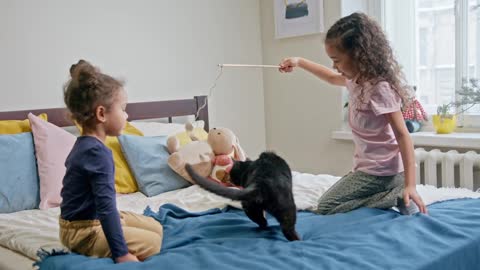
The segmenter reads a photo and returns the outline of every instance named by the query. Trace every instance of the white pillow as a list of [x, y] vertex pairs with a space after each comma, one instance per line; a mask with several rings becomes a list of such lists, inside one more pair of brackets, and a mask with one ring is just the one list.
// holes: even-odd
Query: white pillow
[[[144, 134], [144, 136], [168, 136], [176, 134], [185, 131], [185, 124], [175, 123], [162, 123], [158, 122], [140, 121], [132, 121], [130, 123]], [[199, 120], [201, 121], [196, 121], [191, 124], [195, 127], [204, 128], [204, 120]]]

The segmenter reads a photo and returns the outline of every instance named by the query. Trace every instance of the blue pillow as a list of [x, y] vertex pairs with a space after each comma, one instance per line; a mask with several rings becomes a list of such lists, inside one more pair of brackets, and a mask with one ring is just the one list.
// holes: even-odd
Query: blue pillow
[[168, 164], [169, 153], [166, 146], [167, 136], [161, 136], [147, 137], [141, 136], [123, 135], [118, 137], [123, 152], [129, 166], [137, 182], [140, 191], [148, 197], [157, 195], [165, 192], [183, 188], [191, 184], [171, 169]]
[[0, 177], [1, 181], [0, 190], [0, 213], [9, 213], [24, 210], [37, 208], [39, 204], [39, 180], [34, 150], [33, 136], [31, 132], [23, 133], [9, 135], [0, 135]]

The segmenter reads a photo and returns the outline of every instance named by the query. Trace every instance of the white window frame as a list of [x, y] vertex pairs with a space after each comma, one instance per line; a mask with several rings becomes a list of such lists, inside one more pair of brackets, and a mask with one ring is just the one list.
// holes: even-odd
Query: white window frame
[[[455, 0], [455, 89], [460, 89], [462, 82], [462, 78], [468, 78], [468, 0]], [[391, 23], [390, 16], [395, 15], [386, 8], [386, 1], [395, 2], [391, 0], [366, 0], [367, 10], [364, 11], [375, 18], [382, 26], [389, 35], [397, 33], [395, 30], [395, 25]], [[418, 53], [418, 49], [415, 47], [419, 34], [415, 33], [411, 39], [407, 39], [403, 47], [408, 49], [408, 51], [396, 51], [397, 55], [402, 55], [402, 64], [407, 80], [416, 85], [415, 78], [417, 55], [411, 53], [411, 49]], [[458, 127], [457, 132], [480, 132], [480, 114], [459, 114]], [[399, 2], [404, 7], [413, 10], [410, 17], [402, 19], [402, 29], [413, 32], [412, 28], [416, 30], [415, 1], [394, 0]], [[427, 129], [432, 128], [427, 125]]]

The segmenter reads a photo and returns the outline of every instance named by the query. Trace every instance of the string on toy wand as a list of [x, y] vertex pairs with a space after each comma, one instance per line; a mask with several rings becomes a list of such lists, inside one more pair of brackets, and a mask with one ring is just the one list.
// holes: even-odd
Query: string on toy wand
[[229, 67], [258, 68], [280, 68], [280, 66], [278, 65], [262, 65], [242, 64], [218, 64], [219, 70], [219, 72], [212, 85], [209, 90], [208, 96], [205, 100], [204, 104], [200, 107], [198, 109], [195, 116], [198, 118], [200, 111], [206, 107], [207, 101], [211, 96], [215, 87], [216, 87], [217, 83], [223, 72], [223, 68], [225, 67]]
[[217, 76], [214, 81], [214, 82], [210, 88], [209, 91], [208, 95], [204, 102], [204, 104], [200, 107], [198, 109], [195, 116], [196, 116], [197, 119], [199, 116], [200, 111], [204, 108], [205, 108], [207, 104], [207, 100], [210, 99], [211, 96], [214, 88], [216, 87], [217, 83], [217, 82], [221, 76], [223, 72], [223, 66], [220, 66], [219, 64], [219, 72]]

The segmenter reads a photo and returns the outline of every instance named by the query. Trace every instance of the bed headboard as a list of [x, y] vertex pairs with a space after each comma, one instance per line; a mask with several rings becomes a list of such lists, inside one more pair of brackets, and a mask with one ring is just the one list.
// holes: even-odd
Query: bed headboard
[[[208, 110], [208, 101], [207, 96], [196, 96], [192, 99], [173, 100], [163, 101], [142, 102], [134, 103], [129, 103], [127, 107], [127, 112], [129, 116], [128, 120], [137, 120], [163, 118], [168, 118], [168, 120], [171, 124], [173, 117], [195, 115], [198, 109], [204, 104], [207, 104], [200, 112], [196, 120], [203, 120], [205, 123], [205, 130], [209, 131]], [[61, 127], [74, 125], [69, 118], [66, 108], [48, 108], [46, 109], [39, 109], [15, 111], [0, 112], [0, 120], [23, 120], [27, 118], [28, 113], [32, 112], [34, 114], [47, 113], [49, 122]]]

